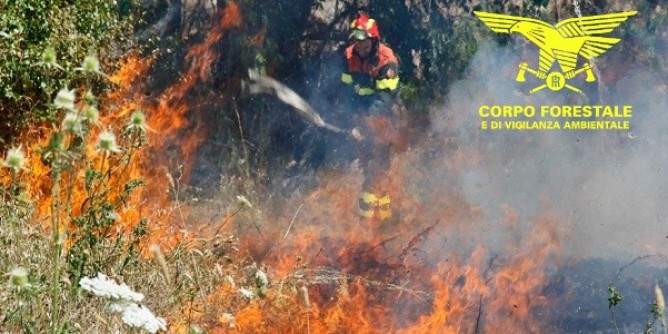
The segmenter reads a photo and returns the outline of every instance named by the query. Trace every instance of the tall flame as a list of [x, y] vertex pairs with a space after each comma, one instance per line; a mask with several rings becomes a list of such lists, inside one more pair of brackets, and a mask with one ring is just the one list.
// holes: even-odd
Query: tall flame
[[178, 144], [179, 151], [172, 161], [161, 161], [161, 163], [174, 169], [179, 165], [183, 165], [182, 181], [187, 183], [189, 179], [196, 149], [200, 146], [207, 135], [208, 128], [202, 114], [192, 104], [187, 95], [196, 84], [208, 82], [211, 78], [211, 65], [217, 60], [218, 54], [213, 46], [223, 38], [225, 32], [241, 25], [242, 21], [239, 6], [234, 2], [228, 2], [218, 19], [202, 42], [191, 47], [185, 57], [188, 64], [187, 70], [176, 84], [167, 88], [158, 99], [157, 105], [148, 107], [148, 126], [156, 131], [152, 142], [155, 147], [155, 151], [163, 153], [169, 151], [167, 145], [172, 144]]

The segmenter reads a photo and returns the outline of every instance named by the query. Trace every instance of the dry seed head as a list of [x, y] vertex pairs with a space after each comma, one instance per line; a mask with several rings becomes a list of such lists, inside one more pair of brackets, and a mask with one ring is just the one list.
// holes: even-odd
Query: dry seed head
[[120, 214], [115, 210], [111, 209], [104, 209], [102, 212], [102, 217], [113, 222], [119, 222], [121, 218]]
[[252, 208], [252, 204], [250, 202], [246, 197], [242, 195], [239, 195], [235, 198], [237, 198], [238, 205], [242, 207], [247, 207]]
[[84, 96], [83, 99], [86, 104], [93, 106], [97, 106], [98, 104], [98, 98], [95, 96], [91, 90], [88, 90]]
[[225, 278], [226, 281], [233, 289], [236, 285], [234, 279], [229, 275], [228, 274]]
[[48, 47], [42, 52], [41, 59], [41, 64], [46, 66], [50, 68], [53, 67], [63, 70], [64, 70], [62, 66], [60, 66], [57, 62], [57, 55], [54, 49], [50, 47]]
[[656, 302], [658, 308], [658, 312], [659, 316], [663, 316], [665, 311], [665, 301], [664, 296], [662, 290], [659, 286], [660, 285], [656, 284], [654, 289]]
[[229, 328], [234, 328], [236, 327], [235, 323], [236, 321], [233, 315], [230, 313], [225, 312], [220, 316], [218, 320], [222, 323], [227, 323]]
[[162, 273], [163, 274], [168, 285], [171, 284], [170, 276], [167, 264], [163, 253], [158, 245], [153, 244], [150, 248], [153, 254], [161, 269]]
[[306, 307], [309, 307], [310, 305], [310, 301], [308, 289], [307, 290], [306, 286], [302, 286], [299, 290], [299, 296], [301, 300]]

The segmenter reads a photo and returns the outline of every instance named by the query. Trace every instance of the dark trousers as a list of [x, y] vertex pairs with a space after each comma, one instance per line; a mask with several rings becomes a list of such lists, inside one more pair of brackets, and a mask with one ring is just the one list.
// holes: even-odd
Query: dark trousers
[[359, 211], [361, 219], [369, 221], [380, 222], [392, 217], [390, 191], [390, 175], [391, 151], [397, 133], [393, 125], [391, 109], [393, 97], [389, 93], [369, 97], [366, 107], [361, 114], [356, 117], [356, 124], [365, 138], [357, 143], [358, 157], [363, 178], [362, 187], [359, 197]]

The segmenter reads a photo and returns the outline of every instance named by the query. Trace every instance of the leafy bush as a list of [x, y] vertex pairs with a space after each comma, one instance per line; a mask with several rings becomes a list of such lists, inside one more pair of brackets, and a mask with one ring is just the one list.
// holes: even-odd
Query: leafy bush
[[[120, 47], [128, 34], [134, 16], [124, 9], [121, 16], [120, 5], [110, 1], [87, 0], [74, 2], [49, 0], [19, 0], [0, 3], [0, 135], [0, 141], [12, 140], [19, 129], [31, 120], [49, 119], [53, 116], [49, 108], [45, 108], [56, 89], [65, 86], [74, 87], [80, 84], [86, 78], [79, 72], [70, 70], [79, 66], [84, 58], [89, 55], [96, 55], [105, 62], [114, 57], [111, 51]], [[46, 65], [43, 58], [44, 52], [50, 48], [59, 60], [59, 67]]]

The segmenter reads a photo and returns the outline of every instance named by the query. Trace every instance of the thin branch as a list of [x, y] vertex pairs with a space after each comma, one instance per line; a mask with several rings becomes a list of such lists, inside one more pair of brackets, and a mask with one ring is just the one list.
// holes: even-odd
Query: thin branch
[[294, 222], [295, 221], [298, 214], [304, 204], [302, 203], [296, 211], [288, 227], [284, 236], [284, 238], [288, 238], [287, 237]]

